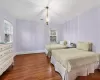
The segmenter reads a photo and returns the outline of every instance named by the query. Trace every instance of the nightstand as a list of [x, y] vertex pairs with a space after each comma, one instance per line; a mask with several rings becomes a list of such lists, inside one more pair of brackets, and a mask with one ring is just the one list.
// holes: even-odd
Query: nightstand
[[70, 45], [68, 45], [68, 48], [76, 48], [76, 44], [74, 43], [70, 43]]

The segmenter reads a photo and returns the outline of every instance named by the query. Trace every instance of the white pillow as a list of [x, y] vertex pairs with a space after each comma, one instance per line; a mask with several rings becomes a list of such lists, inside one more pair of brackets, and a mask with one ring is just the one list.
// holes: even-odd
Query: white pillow
[[63, 45], [67, 45], [67, 41], [60, 41], [60, 44]]
[[86, 42], [78, 42], [77, 47], [77, 49], [89, 51], [92, 49], [92, 43]]
[[63, 46], [64, 42], [65, 41], [60, 41], [60, 45], [61, 43]]

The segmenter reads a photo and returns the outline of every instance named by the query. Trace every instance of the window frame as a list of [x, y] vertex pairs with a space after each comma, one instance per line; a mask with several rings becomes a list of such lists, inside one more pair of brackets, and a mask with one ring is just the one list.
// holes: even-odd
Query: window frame
[[[49, 32], [49, 36], [50, 40], [49, 38], [50, 42], [51, 43], [57, 43], [58, 39], [57, 36], [58, 38], [57, 30], [53, 29], [50, 29]], [[51, 41], [51, 37], [56, 37], [56, 40], [55, 41]], [[53, 32], [51, 31], [55, 31], [55, 35], [51, 33]]]
[[[8, 20], [4, 20], [4, 42], [7, 43], [12, 43], [13, 41], [13, 26]], [[8, 35], [9, 39], [7, 40], [6, 38]], [[7, 29], [8, 27], [8, 31]]]

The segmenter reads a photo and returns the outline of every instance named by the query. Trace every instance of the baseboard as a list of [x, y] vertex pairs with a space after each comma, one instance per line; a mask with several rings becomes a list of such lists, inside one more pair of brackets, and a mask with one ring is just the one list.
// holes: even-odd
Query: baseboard
[[23, 52], [25, 51], [20, 52], [16, 52], [16, 55], [27, 54], [31, 54], [34, 53], [32, 54], [37, 53], [47, 52], [44, 50], [37, 50], [35, 51], [27, 51]]

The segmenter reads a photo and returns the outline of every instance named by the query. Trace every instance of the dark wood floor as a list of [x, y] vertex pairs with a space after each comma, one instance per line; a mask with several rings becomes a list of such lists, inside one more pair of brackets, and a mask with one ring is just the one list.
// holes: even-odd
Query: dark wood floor
[[[41, 53], [39, 54], [34, 54], [24, 55], [20, 55], [15, 57], [15, 64], [13, 68], [11, 68], [3, 74], [0, 78], [0, 80], [61, 80], [61, 75], [60, 77], [59, 73], [55, 72], [53, 65], [50, 64], [49, 59], [45, 56], [46, 55]], [[77, 80], [100, 80], [100, 73], [97, 69], [95, 73], [90, 75], [86, 77], [78, 77]]]

